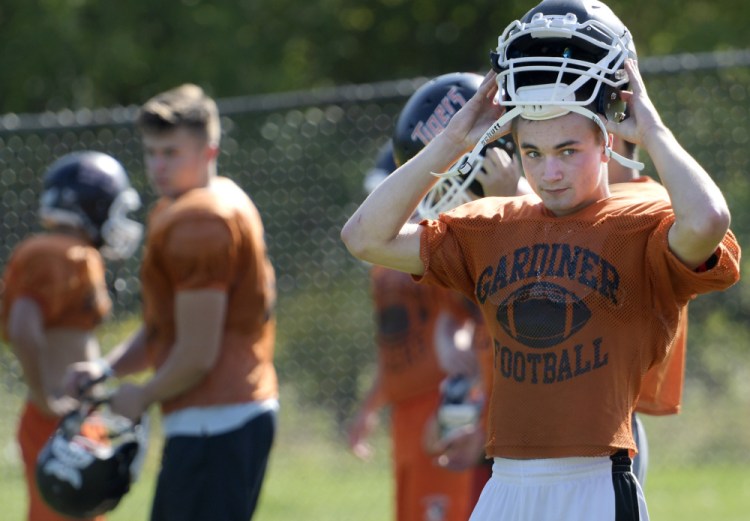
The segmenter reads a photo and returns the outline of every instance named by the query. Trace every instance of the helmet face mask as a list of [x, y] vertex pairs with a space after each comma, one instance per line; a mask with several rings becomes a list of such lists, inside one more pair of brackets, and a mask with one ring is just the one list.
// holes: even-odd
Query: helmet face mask
[[[453, 116], [477, 91], [483, 80], [482, 76], [472, 73], [449, 73], [437, 77], [422, 85], [409, 99], [399, 115], [393, 137], [393, 153], [397, 164], [403, 164], [414, 156], [439, 133], [443, 130]], [[440, 177], [438, 181], [418, 205], [417, 212], [421, 218], [437, 218], [438, 214], [447, 211], [484, 195], [482, 186], [476, 178], [481, 166], [466, 175]]]
[[507, 107], [506, 111], [485, 133], [468, 156], [444, 175], [468, 174], [475, 168], [482, 148], [495, 139], [497, 134], [516, 117], [532, 120], [552, 119], [573, 112], [592, 120], [602, 131], [607, 155], [626, 167], [640, 170], [644, 168], [643, 163], [626, 158], [614, 152], [609, 144], [609, 135], [599, 113], [614, 121], [621, 121], [627, 116], [627, 107], [619, 93], [628, 87], [629, 78], [624, 68], [627, 58], [637, 59], [631, 34], [619, 19], [604, 3], [597, 0], [544, 0], [519, 20], [512, 22], [499, 37], [497, 50], [491, 53], [492, 68], [496, 71], [500, 105]]
[[467, 176], [444, 177], [439, 180], [419, 203], [417, 211], [421, 218], [430, 219], [435, 219], [442, 213], [450, 210], [475, 199], [476, 197], [471, 195], [466, 188], [464, 181], [468, 179], [470, 183], [476, 175], [480, 168], [476, 168]]
[[595, 0], [545, 0], [519, 20], [510, 24], [499, 38], [496, 52], [491, 54], [493, 69], [498, 72], [497, 81], [500, 88], [506, 94], [500, 103], [507, 106], [521, 106], [521, 116], [530, 119], [547, 119], [564, 113], [564, 107], [575, 106], [584, 107], [593, 106], [594, 110], [619, 121], [625, 116], [625, 108], [618, 95], [619, 90], [627, 88], [628, 78], [624, 70], [624, 63], [627, 58], [637, 58], [630, 32], [606, 5]]
[[94, 246], [102, 250], [102, 254], [112, 259], [123, 258], [132, 255], [140, 242], [143, 228], [141, 224], [127, 218], [126, 214], [141, 207], [140, 198], [135, 190], [131, 188], [127, 174], [121, 164], [111, 156], [99, 152], [88, 151], [66, 154], [53, 163], [45, 173], [43, 191], [40, 198], [39, 217], [46, 227], [63, 226], [80, 229], [87, 235]]
[[[441, 176], [439, 180], [419, 203], [417, 210], [421, 218], [436, 219], [439, 214], [453, 209], [461, 205], [485, 196], [484, 187], [476, 178], [479, 172], [483, 170], [487, 149], [495, 147], [502, 148], [512, 157], [515, 152], [514, 142], [508, 137], [502, 137], [483, 148], [473, 169], [467, 174], [461, 174], [454, 176]], [[465, 154], [456, 164], [461, 164], [469, 154]]]
[[110, 207], [108, 219], [102, 225], [101, 232], [103, 243], [101, 250], [103, 256], [109, 259], [123, 259], [132, 256], [140, 243], [143, 232], [143, 226], [139, 223], [126, 217], [128, 213], [139, 209], [141, 205], [139, 196], [134, 189], [130, 188], [119, 193]]

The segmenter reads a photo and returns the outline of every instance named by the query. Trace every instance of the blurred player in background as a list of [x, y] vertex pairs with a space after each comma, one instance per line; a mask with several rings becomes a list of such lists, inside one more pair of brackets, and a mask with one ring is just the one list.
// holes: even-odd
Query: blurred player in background
[[[649, 519], [643, 493], [631, 469], [630, 455], [636, 450], [630, 421], [646, 371], [664, 358], [671, 347], [687, 303], [698, 294], [725, 289], [739, 279], [739, 246], [729, 228], [730, 214], [720, 189], [675, 139], [650, 102], [629, 46], [630, 33], [608, 7], [594, 0], [546, 0], [506, 28], [492, 57], [493, 68], [478, 90], [422, 152], [394, 172], [371, 194], [344, 226], [341, 237], [351, 252], [362, 260], [413, 274], [425, 282], [457, 290], [478, 302], [494, 342], [495, 359], [486, 453], [494, 458], [493, 472], [471, 516], [472, 521], [496, 520], [584, 521]], [[518, 147], [525, 175], [536, 195], [510, 198], [484, 198], [415, 225], [407, 220], [434, 182], [430, 173], [447, 171], [449, 177], [469, 174], [482, 148], [510, 131]], [[605, 165], [610, 159], [629, 162], [611, 149], [610, 132], [645, 147], [672, 200], [609, 193]], [[623, 120], [620, 100], [629, 104], [630, 118]]]
[[[422, 439], [424, 425], [434, 412], [440, 400], [439, 388], [450, 367], [468, 374], [476, 374], [476, 363], [470, 351], [474, 325], [464, 304], [465, 298], [455, 292], [416, 284], [408, 274], [373, 266], [370, 270], [372, 295], [375, 309], [378, 364], [374, 379], [349, 430], [349, 445], [354, 454], [363, 459], [369, 459], [373, 452], [367, 440], [377, 423], [380, 409], [389, 406], [395, 493], [395, 521], [464, 521], [471, 509], [472, 472], [454, 472], [435, 466], [432, 455], [425, 452]], [[390, 140], [379, 152], [375, 167], [365, 176], [365, 189], [370, 192], [395, 168]]]
[[[439, 466], [455, 471], [474, 469], [474, 483], [471, 502], [473, 506], [491, 473], [491, 460], [484, 457], [487, 399], [477, 421], [461, 421], [462, 409], [471, 418], [472, 405], [461, 403], [461, 391], [469, 390], [477, 383], [481, 384], [484, 396], [489, 396], [491, 391], [493, 358], [492, 342], [484, 326], [484, 319], [474, 303], [466, 299], [465, 303], [474, 322], [471, 352], [479, 367], [479, 376], [463, 374], [456, 370], [448, 370], [449, 375], [442, 384], [442, 389], [458, 396], [449, 396], [442, 392], [441, 404], [426, 424], [424, 436], [425, 447]], [[476, 74], [459, 72], [441, 75], [432, 79], [418, 89], [409, 99], [400, 113], [394, 132], [394, 154], [398, 165], [405, 163], [420, 152], [434, 137], [442, 131], [453, 116], [479, 88], [483, 77]], [[528, 194], [532, 191], [522, 174], [513, 140], [504, 138], [492, 143], [483, 150], [476, 168], [467, 176], [441, 177], [420, 202], [416, 212], [420, 219], [431, 219], [462, 204], [487, 196], [508, 196]], [[446, 428], [445, 423], [454, 423], [451, 429]]]
[[[108, 354], [106, 361], [118, 378], [152, 368], [153, 376], [137, 383], [123, 382], [112, 398], [111, 409], [129, 418], [136, 418], [152, 404], [160, 404], [163, 415], [162, 426], [166, 440], [150, 520], [196, 520], [248, 521], [255, 511], [275, 433], [279, 386], [273, 362], [275, 335], [275, 274], [267, 256], [262, 220], [253, 202], [233, 181], [216, 173], [221, 129], [217, 104], [196, 85], [186, 84], [152, 97], [140, 109], [135, 123], [142, 135], [147, 175], [160, 197], [149, 216], [145, 255], [141, 269], [143, 300], [143, 325], [136, 333]], [[99, 367], [93, 364], [76, 366], [71, 381], [98, 377]]]
[[[350, 433], [351, 450], [364, 457], [369, 455], [369, 448], [364, 442], [374, 426], [377, 410], [384, 405], [393, 405], [392, 424], [396, 478], [398, 519], [439, 519], [443, 517], [425, 517], [427, 510], [419, 511], [407, 505], [429, 505], [426, 495], [433, 497], [432, 516], [446, 510], [438, 507], [436, 475], [445, 477], [451, 496], [450, 503], [469, 505], [459, 519], [468, 515], [489, 475], [488, 465], [481, 465], [484, 439], [481, 417], [487, 386], [487, 369], [480, 376], [478, 359], [485, 359], [482, 369], [491, 365], [491, 344], [485, 332], [481, 315], [470, 301], [453, 292], [416, 285], [408, 275], [376, 266], [371, 271], [373, 295], [378, 313], [379, 369]], [[441, 130], [450, 118], [476, 91], [483, 78], [470, 72], [441, 75], [420, 87], [406, 103], [398, 119], [393, 139], [381, 151], [375, 168], [366, 175], [365, 186], [369, 193], [395, 168], [415, 155]], [[434, 217], [440, 212], [481, 196], [523, 193], [528, 188], [512, 155], [512, 143], [504, 142], [505, 146], [488, 148], [483, 165], [469, 178], [458, 180], [444, 178], [420, 203], [414, 218]], [[434, 437], [444, 439], [459, 436], [462, 447], [473, 443], [472, 460], [458, 469], [456, 461], [430, 450]], [[415, 389], [420, 389], [422, 411], [415, 415], [413, 396], [408, 403], [403, 398], [415, 395]], [[425, 481], [420, 494], [407, 480]], [[451, 472], [436, 472], [435, 464]], [[437, 352], [438, 369], [431, 351]], [[472, 474], [467, 486], [466, 473]]]
[[126, 216], [140, 207], [140, 198], [130, 185], [126, 171], [116, 159], [102, 152], [86, 151], [64, 155], [50, 165], [44, 176], [38, 215], [44, 232], [30, 236], [16, 246], [4, 271], [2, 302], [2, 320], [3, 332], [20, 364], [28, 391], [17, 434], [25, 471], [29, 504], [27, 519], [31, 521], [60, 521], [71, 519], [53, 511], [41, 498], [36, 485], [35, 472], [38, 454], [57, 427], [62, 417], [77, 407], [76, 401], [64, 393], [64, 383], [67, 366], [76, 362], [100, 359], [100, 349], [94, 330], [110, 312], [111, 302], [106, 283], [103, 255], [109, 260], [123, 259], [131, 256], [141, 242], [142, 226]]

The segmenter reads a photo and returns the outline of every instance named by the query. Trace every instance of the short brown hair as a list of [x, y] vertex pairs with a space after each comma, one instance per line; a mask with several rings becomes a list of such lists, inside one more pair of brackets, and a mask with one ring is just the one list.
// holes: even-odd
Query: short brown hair
[[156, 95], [144, 103], [139, 110], [134, 123], [143, 134], [168, 132], [177, 128], [185, 128], [194, 132], [212, 145], [219, 145], [221, 131], [218, 110], [216, 103], [211, 97], [207, 96], [202, 88], [193, 84], [185, 84]]

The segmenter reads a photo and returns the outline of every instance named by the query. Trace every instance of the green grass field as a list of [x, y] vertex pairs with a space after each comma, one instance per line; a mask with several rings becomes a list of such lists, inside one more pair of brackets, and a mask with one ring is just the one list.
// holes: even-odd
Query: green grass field
[[[342, 441], [335, 441], [331, 432], [329, 419], [319, 413], [300, 410], [291, 405], [284, 407], [283, 402], [279, 430], [259, 508], [254, 520], [261, 521], [386, 521], [391, 519], [392, 484], [389, 467], [388, 441], [382, 429], [374, 440], [377, 452], [375, 459], [367, 463], [358, 460], [348, 453]], [[688, 459], [684, 465], [659, 466], [658, 450], [652, 453], [652, 463], [646, 485], [646, 494], [652, 520], [707, 521], [747, 521], [750, 510], [750, 471], [745, 464], [727, 465], [708, 464], [692, 465]], [[1, 520], [6, 521], [23, 521], [25, 506], [25, 492], [12, 434], [8, 428], [11, 422], [0, 423], [0, 490]], [[134, 521], [147, 520], [160, 448], [157, 422], [154, 426], [154, 440], [141, 478], [114, 512], [107, 517], [111, 521]], [[0, 412], [5, 419], [15, 414], [20, 401], [15, 397], [5, 397], [0, 404]], [[659, 447], [659, 440], [653, 439], [654, 450]]]
[[645, 491], [651, 519], [655, 521], [664, 520], [695, 521], [746, 521], [750, 516], [750, 473], [745, 465], [735, 466], [713, 466], [687, 467], [679, 469], [657, 468], [650, 470], [647, 480]]
[[[260, 507], [254, 519], [262, 521], [307, 519], [316, 520], [356, 519], [360, 521], [383, 521], [390, 517], [390, 478], [387, 440], [382, 432], [373, 440], [379, 453], [375, 461], [364, 463], [349, 454], [344, 444], [331, 441], [330, 420], [319, 413], [305, 411], [283, 406], [276, 443], [272, 455]], [[0, 422], [0, 521], [21, 521], [25, 519], [26, 495], [21, 465], [15, 442], [15, 422], [21, 403], [20, 397], [5, 394], [0, 399], [0, 417], [11, 420]], [[108, 521], [147, 521], [161, 449], [158, 415], [152, 414], [152, 434], [147, 459], [140, 477], [115, 511], [107, 515]]]
[[[693, 385], [687, 387], [683, 412], [675, 417], [643, 417], [651, 448], [651, 462], [645, 488], [651, 519], [657, 521], [747, 521], [750, 517], [750, 417], [747, 413], [748, 387], [740, 385], [734, 395], [723, 394], [718, 400]], [[387, 433], [381, 427], [373, 441], [377, 452], [374, 461], [364, 463], [350, 454], [340, 433], [335, 432], [333, 419], [319, 410], [304, 407], [289, 385], [282, 387], [282, 406], [277, 437], [255, 521], [387, 521], [392, 519], [392, 484]], [[15, 441], [15, 428], [23, 390], [15, 385], [0, 389], [0, 521], [24, 521], [26, 504], [24, 481]], [[108, 515], [109, 521], [147, 521], [161, 447], [158, 414], [152, 414], [152, 441], [141, 477], [114, 512]], [[118, 327], [127, 330], [130, 324], [120, 323]], [[115, 331], [113, 337], [122, 337], [121, 331]], [[0, 355], [7, 358], [11, 354], [0, 351]]]

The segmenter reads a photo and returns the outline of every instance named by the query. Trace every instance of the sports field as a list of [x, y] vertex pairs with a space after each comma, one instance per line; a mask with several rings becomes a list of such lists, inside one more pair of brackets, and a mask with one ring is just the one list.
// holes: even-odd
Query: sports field
[[[283, 408], [278, 436], [256, 520], [261, 521], [294, 521], [303, 519], [309, 521], [386, 521], [391, 518], [391, 477], [389, 472], [388, 443], [382, 428], [374, 441], [377, 452], [374, 460], [367, 463], [359, 461], [348, 453], [342, 440], [332, 433], [329, 419], [316, 412], [304, 412], [291, 405]], [[651, 436], [652, 462], [646, 485], [646, 492], [652, 520], [707, 521], [747, 521], [750, 508], [750, 471], [746, 464], [721, 464], [701, 462], [701, 458], [686, 454], [683, 462], [660, 463], [660, 450], [671, 457], [676, 453], [667, 448], [668, 441], [661, 439], [667, 431], [678, 432], [687, 428], [680, 420], [692, 420], [690, 413], [673, 418], [645, 418]], [[25, 503], [23, 481], [11, 432], [0, 432], [0, 439], [4, 444], [0, 449], [0, 519], [10, 521], [22, 520]], [[158, 438], [158, 422], [155, 422], [148, 460], [140, 479], [109, 519], [113, 521], [146, 520], [160, 449]], [[14, 414], [20, 402], [17, 398], [6, 395], [0, 404], [3, 417]], [[0, 423], [0, 429], [6, 430], [10, 422]], [[693, 428], [695, 435], [700, 436], [700, 428]], [[676, 436], [677, 442], [683, 444], [682, 436]]]
[[[348, 453], [341, 426], [352, 415], [371, 380], [375, 360], [373, 308], [366, 266], [349, 255], [340, 238], [341, 228], [363, 197], [362, 179], [410, 93], [411, 79], [279, 95], [250, 95], [227, 100], [221, 172], [238, 182], [255, 200], [263, 216], [279, 289], [276, 359], [283, 394], [280, 427], [255, 521], [391, 521], [392, 487], [387, 433], [378, 431], [376, 460], [365, 464]], [[727, 291], [704, 296], [691, 303], [684, 409], [677, 417], [644, 418], [651, 446], [651, 465], [645, 488], [652, 520], [750, 521], [750, 286], [741, 283]], [[732, 210], [734, 230], [743, 246], [750, 243], [750, 175], [750, 125], [750, 74], [747, 51], [734, 53], [664, 56], [640, 61], [654, 101], [681, 141], [720, 184]], [[84, 147], [105, 151], [123, 160], [144, 200], [142, 218], [154, 200], [143, 170], [141, 136], [124, 118], [130, 108], [88, 110], [8, 117], [0, 131], [3, 198], [0, 209], [5, 224], [0, 261], [21, 238], [38, 230], [36, 220], [38, 176], [52, 156]], [[0, 342], [0, 521], [24, 520], [25, 490], [15, 439], [15, 428], [24, 390], [19, 365], [5, 344]], [[116, 314], [96, 333], [106, 351], [135, 329], [140, 308], [139, 257], [113, 267], [111, 277]], [[108, 520], [113, 521], [147, 521], [160, 449], [157, 417], [144, 473]]]

